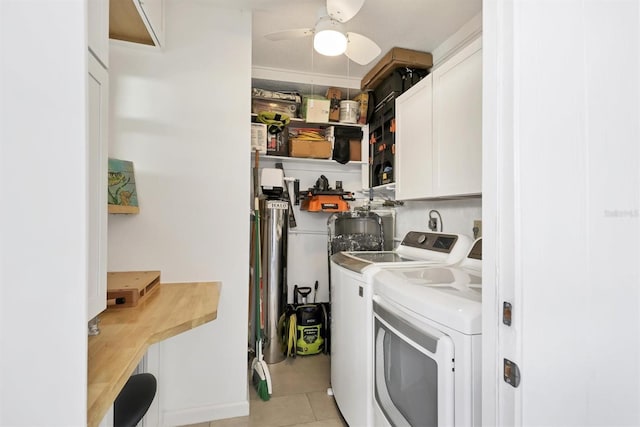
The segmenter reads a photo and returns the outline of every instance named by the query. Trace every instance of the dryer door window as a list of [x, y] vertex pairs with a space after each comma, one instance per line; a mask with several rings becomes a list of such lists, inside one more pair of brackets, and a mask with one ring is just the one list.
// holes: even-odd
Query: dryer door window
[[394, 309], [374, 303], [375, 323], [375, 358], [374, 362], [375, 402], [391, 426], [425, 426], [454, 425], [454, 379], [453, 370], [454, 346], [450, 337], [416, 319], [408, 318], [405, 313], [394, 313]]

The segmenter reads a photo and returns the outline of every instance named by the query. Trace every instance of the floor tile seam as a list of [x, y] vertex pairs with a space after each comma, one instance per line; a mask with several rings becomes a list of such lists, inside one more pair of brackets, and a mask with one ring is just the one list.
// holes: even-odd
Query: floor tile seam
[[308, 392], [305, 392], [304, 394], [310, 409], [311, 409], [311, 414], [313, 415], [314, 421], [312, 422], [316, 422], [319, 421], [314, 410], [310, 397]]
[[310, 394], [314, 393], [318, 393], [318, 391], [310, 391], [312, 392], [307, 392], [305, 393], [310, 405], [315, 421], [313, 422], [320, 422], [335, 419], [333, 418], [319, 418], [314, 409], [314, 407], [312, 403], [311, 402]]

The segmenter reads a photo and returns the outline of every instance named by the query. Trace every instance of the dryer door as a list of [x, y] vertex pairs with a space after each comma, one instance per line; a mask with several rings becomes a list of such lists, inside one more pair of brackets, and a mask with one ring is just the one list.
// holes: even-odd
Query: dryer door
[[425, 426], [434, 427], [454, 424], [454, 344], [449, 336], [431, 326], [392, 303], [383, 300], [376, 296], [373, 303], [374, 319], [374, 382], [376, 413], [376, 420], [383, 425], [406, 426]]

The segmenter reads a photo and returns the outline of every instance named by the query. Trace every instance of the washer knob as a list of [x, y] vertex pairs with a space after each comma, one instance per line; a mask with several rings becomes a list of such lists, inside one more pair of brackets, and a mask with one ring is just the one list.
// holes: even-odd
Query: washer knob
[[423, 234], [419, 236], [417, 240], [419, 244], [423, 244], [426, 240], [427, 238], [425, 234]]

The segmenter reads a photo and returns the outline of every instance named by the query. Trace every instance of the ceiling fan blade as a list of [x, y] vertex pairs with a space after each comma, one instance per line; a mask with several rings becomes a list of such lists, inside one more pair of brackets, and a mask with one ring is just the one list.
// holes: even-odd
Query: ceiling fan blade
[[314, 30], [310, 28], [301, 28], [297, 29], [293, 29], [275, 32], [267, 34], [263, 36], [269, 40], [276, 41], [286, 40], [299, 38], [312, 35]]
[[379, 46], [369, 38], [358, 33], [348, 32], [347, 34], [348, 40], [347, 49], [345, 53], [346, 56], [353, 61], [361, 65], [366, 65], [375, 59], [382, 52]]
[[334, 19], [342, 23], [346, 22], [353, 18], [363, 6], [365, 0], [327, 0], [327, 4], [326, 6], [328, 15]]

